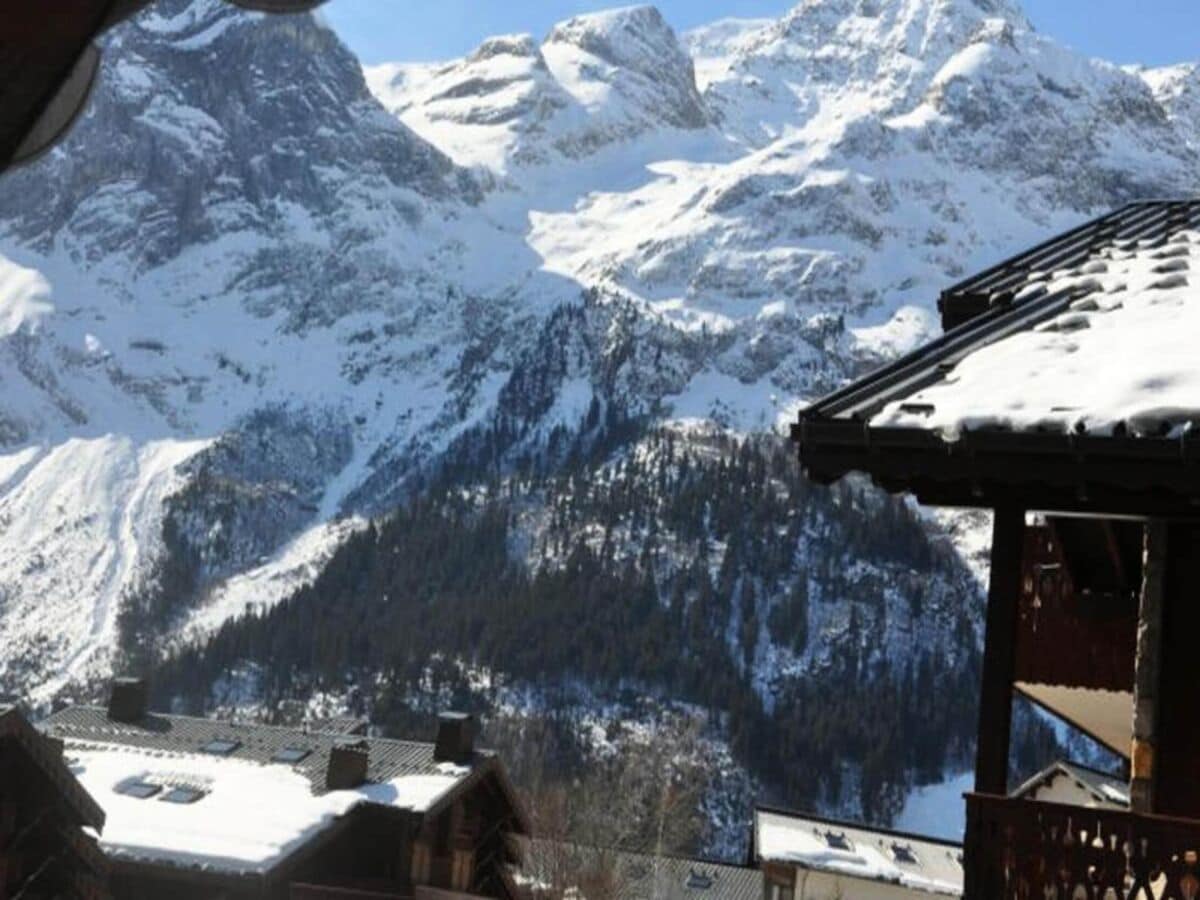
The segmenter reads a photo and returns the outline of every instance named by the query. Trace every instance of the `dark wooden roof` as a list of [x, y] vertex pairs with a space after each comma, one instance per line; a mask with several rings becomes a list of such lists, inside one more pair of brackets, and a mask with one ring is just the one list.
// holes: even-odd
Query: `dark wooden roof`
[[[29, 0], [10, 0], [5, 5], [0, 34], [0, 170], [18, 157], [26, 141], [69, 78], [77, 62], [105, 23], [112, 7], [118, 5], [112, 0], [56, 0], [51, 4]], [[66, 110], [61, 126], [66, 128], [76, 110]]]
[[[99, 55], [93, 44], [103, 31], [150, 5], [154, 0], [4, 0], [4, 15], [0, 19], [0, 172], [12, 164], [28, 160], [60, 140], [86, 106], [91, 84], [97, 74]], [[324, 0], [230, 0], [242, 7], [269, 12], [300, 12], [315, 8]]]
[[927, 503], [984, 507], [1016, 502], [1033, 509], [1140, 514], [1200, 514], [1200, 438], [1190, 435], [1180, 438], [995, 430], [967, 432], [951, 443], [929, 430], [907, 427], [874, 427], [869, 423], [883, 408], [944, 380], [957, 364], [978, 349], [1062, 315], [1080, 295], [1072, 291], [1051, 291], [1018, 301], [1017, 291], [1033, 272], [1080, 265], [1115, 241], [1162, 240], [1183, 229], [1200, 227], [1200, 201], [1154, 201], [1131, 204], [1003, 262], [944, 291], [939, 304], [946, 330], [940, 338], [830, 395], [802, 411], [792, 431], [804, 469], [814, 480], [829, 483], [855, 471], [866, 473], [887, 490], [911, 492]]
[[48, 739], [37, 731], [17, 708], [12, 706], [0, 706], [0, 741], [13, 741], [49, 779], [69, 807], [79, 819], [80, 824], [86, 824], [99, 830], [103, 828], [105, 815], [102, 809], [85, 789], [78, 782], [62, 757], [61, 745]]

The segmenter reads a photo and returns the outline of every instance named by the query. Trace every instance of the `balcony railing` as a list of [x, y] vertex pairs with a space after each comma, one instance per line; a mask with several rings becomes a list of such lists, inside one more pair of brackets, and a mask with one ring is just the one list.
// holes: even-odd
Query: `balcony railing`
[[967, 796], [966, 871], [965, 900], [1196, 900], [1200, 895], [1200, 820], [1180, 819], [977, 794]]

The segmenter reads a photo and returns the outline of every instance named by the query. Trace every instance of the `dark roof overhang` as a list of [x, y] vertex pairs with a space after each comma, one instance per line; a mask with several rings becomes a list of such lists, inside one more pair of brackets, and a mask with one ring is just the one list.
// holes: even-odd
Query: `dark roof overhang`
[[61, 744], [44, 736], [34, 728], [20, 711], [14, 707], [0, 707], [0, 739], [12, 739], [55, 786], [63, 799], [82, 823], [101, 830], [105, 821], [105, 812], [77, 780], [62, 757]]
[[972, 432], [950, 443], [932, 432], [899, 428], [873, 428], [865, 424], [803, 417], [792, 429], [804, 471], [817, 482], [830, 483], [852, 472], [861, 472], [890, 493], [909, 492], [928, 505], [992, 508], [1010, 504], [1043, 511], [1069, 513], [1103, 513], [1134, 516], [1200, 516], [1200, 438], [1110, 437], [1040, 433]]
[[[60, 140], [84, 109], [99, 68], [99, 54], [94, 44], [104, 31], [149, 6], [154, 0], [54, 0], [50, 3], [33, 0], [7, 0], [0, 24], [0, 170], [31, 160]], [[308, 12], [324, 0], [229, 0], [240, 7], [274, 13]]]

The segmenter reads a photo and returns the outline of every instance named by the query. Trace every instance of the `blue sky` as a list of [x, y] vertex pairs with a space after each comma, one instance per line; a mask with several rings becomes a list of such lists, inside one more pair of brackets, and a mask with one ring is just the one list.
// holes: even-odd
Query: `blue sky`
[[[327, 18], [367, 64], [393, 60], [438, 60], [463, 55], [489, 35], [514, 32], [530, 32], [540, 36], [555, 22], [575, 14], [620, 5], [629, 0], [385, 0], [328, 0], [323, 10]], [[1200, 59], [1200, 0], [1025, 0], [1025, 10], [1038, 29], [1085, 53], [1123, 63], [1139, 62], [1156, 65]], [[787, 0], [661, 0], [657, 4], [677, 31], [727, 16], [777, 16], [795, 4]]]

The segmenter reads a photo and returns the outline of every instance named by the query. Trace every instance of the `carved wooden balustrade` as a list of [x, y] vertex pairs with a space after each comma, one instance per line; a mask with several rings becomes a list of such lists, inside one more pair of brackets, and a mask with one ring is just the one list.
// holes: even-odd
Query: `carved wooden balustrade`
[[965, 900], [1196, 900], [1200, 895], [1200, 820], [1180, 819], [977, 794], [967, 796], [966, 871]]

